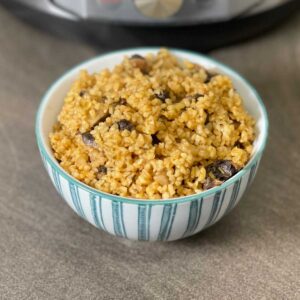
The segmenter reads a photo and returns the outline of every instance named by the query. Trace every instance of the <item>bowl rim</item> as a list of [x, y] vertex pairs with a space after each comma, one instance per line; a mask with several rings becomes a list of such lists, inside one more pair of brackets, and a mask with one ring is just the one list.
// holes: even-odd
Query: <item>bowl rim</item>
[[36, 114], [35, 123], [35, 133], [38, 147], [42, 155], [53, 168], [66, 180], [78, 186], [87, 192], [97, 195], [99, 199], [104, 198], [120, 202], [143, 205], [175, 204], [187, 202], [207, 197], [221, 191], [240, 179], [259, 160], [265, 148], [268, 135], [269, 126], [268, 115], [265, 106], [261, 97], [255, 88], [241, 75], [236, 71], [224, 64], [208, 56], [193, 51], [176, 48], [167, 48], [170, 52], [174, 52], [180, 56], [180, 54], [190, 55], [204, 59], [213, 64], [223, 69], [225, 73], [231, 73], [249, 89], [253, 93], [261, 108], [263, 121], [262, 136], [262, 141], [256, 152], [248, 162], [245, 167], [232, 177], [219, 186], [209, 189], [209, 190], [186, 196], [164, 199], [145, 199], [119, 196], [107, 193], [96, 189], [78, 180], [68, 173], [58, 164], [53, 155], [49, 154], [43, 142], [41, 131], [42, 112], [44, 111], [44, 108], [50, 98], [50, 94], [74, 71], [84, 65], [108, 56], [117, 54], [124, 55], [128, 54], [128, 52], [137, 52], [141, 51], [146, 52], [158, 52], [162, 47], [136, 47], [106, 52], [84, 61], [69, 69], [53, 82], [43, 95]]

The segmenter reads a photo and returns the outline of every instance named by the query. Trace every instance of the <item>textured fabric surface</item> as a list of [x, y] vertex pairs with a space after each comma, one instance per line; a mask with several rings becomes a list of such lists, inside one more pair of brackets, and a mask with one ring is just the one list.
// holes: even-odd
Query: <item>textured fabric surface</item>
[[195, 236], [178, 242], [162, 243], [133, 242], [111, 236], [93, 227], [76, 216], [59, 197], [45, 172], [36, 146], [34, 134], [34, 117], [40, 98], [51, 82], [72, 66], [97, 54], [99, 50], [51, 36], [23, 24], [0, 8], [0, 201], [0, 299], [300, 299], [300, 269], [300, 211], [300, 142], [299, 138], [300, 120], [300, 14], [270, 33], [249, 42], [213, 52], [212, 56], [226, 63], [240, 72], [254, 84], [265, 100], [271, 123], [269, 143], [254, 183], [237, 208], [218, 224]]

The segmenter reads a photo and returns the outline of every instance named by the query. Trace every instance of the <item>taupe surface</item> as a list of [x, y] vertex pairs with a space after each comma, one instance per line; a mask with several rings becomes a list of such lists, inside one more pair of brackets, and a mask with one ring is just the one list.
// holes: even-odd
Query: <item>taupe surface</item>
[[0, 299], [300, 299], [300, 213], [300, 141], [299, 137], [300, 123], [300, 15], [268, 34], [249, 42], [213, 52], [213, 56], [235, 68], [249, 79], [258, 89], [265, 101], [270, 116], [271, 126], [269, 142], [260, 169], [253, 185], [238, 207], [228, 216], [216, 225], [202, 233], [182, 241], [166, 243], [151, 243], [133, 242], [114, 237], [98, 230], [76, 216], [60, 198], [51, 184], [41, 163], [34, 138], [34, 118], [41, 96], [50, 84], [69, 67], [95, 55], [97, 50], [44, 34], [38, 30], [24, 25], [0, 8]]

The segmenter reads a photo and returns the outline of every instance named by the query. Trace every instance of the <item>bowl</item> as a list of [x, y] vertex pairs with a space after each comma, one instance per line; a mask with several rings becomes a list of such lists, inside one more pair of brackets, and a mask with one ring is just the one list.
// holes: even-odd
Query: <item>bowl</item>
[[112, 195], [95, 189], [77, 180], [62, 169], [54, 157], [50, 146], [48, 137], [53, 125], [62, 106], [64, 98], [73, 82], [81, 69], [86, 69], [90, 72], [98, 72], [105, 68], [111, 68], [122, 61], [124, 55], [156, 53], [160, 48], [136, 48], [112, 52], [97, 57], [82, 63], [69, 71], [55, 82], [44, 95], [38, 110], [36, 120], [36, 137], [39, 150], [46, 170], [53, 184], [61, 196], [78, 215], [96, 227], [114, 235], [134, 240], [157, 241], [169, 241], [184, 238], [197, 233], [216, 223], [235, 207], [255, 177], [266, 142], [268, 130], [268, 120], [266, 110], [260, 97], [253, 87], [240, 75], [226, 66], [212, 59], [197, 53], [175, 49], [170, 49], [176, 56], [202, 65], [207, 68], [229, 76], [232, 80], [235, 87], [243, 99], [246, 110], [256, 119], [256, 138], [252, 155], [247, 165], [234, 176], [219, 186], [197, 194], [171, 199], [155, 200], [130, 198]]

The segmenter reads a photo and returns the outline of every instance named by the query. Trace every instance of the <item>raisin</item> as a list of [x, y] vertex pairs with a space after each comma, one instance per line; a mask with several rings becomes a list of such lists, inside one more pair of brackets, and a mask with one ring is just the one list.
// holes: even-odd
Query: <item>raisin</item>
[[235, 130], [236, 129], [238, 129], [241, 123], [239, 121], [233, 120], [232, 119]]
[[142, 60], [146, 59], [142, 56], [138, 54], [135, 54], [131, 56], [130, 59], [144, 59]]
[[236, 141], [234, 145], [236, 147], [241, 148], [239, 149], [244, 149], [244, 146], [241, 142], [237, 141]]
[[166, 157], [161, 154], [155, 154], [155, 158], [161, 160], [162, 160]]
[[199, 99], [197, 98], [204, 97], [204, 95], [199, 93], [197, 93], [191, 97], [194, 99], [197, 100]]
[[120, 98], [119, 100], [119, 104], [124, 105], [126, 105], [127, 102], [125, 98]]
[[103, 115], [97, 122], [98, 123], [105, 122], [106, 120], [110, 115], [111, 114], [107, 113]]
[[86, 94], [86, 91], [85, 90], [82, 90], [79, 92], [79, 96], [82, 97]]
[[136, 68], [140, 69], [142, 73], [146, 73], [147, 71], [147, 63], [146, 59], [142, 56], [137, 54], [135, 54], [130, 57], [130, 61], [133, 67]]
[[155, 93], [155, 96], [163, 102], [165, 102], [166, 99], [169, 98], [169, 92], [165, 90], [163, 90], [157, 93]]
[[206, 179], [203, 185], [203, 189], [206, 190], [210, 189], [214, 187], [218, 186], [222, 184], [222, 181], [216, 180], [217, 179], [213, 179], [209, 177], [207, 178]]
[[205, 108], [204, 111], [206, 114], [206, 119], [204, 125], [206, 126], [209, 122], [209, 113]]
[[95, 146], [95, 139], [93, 135], [91, 133], [87, 132], [82, 134], [82, 139], [83, 143], [87, 145], [88, 146]]
[[121, 131], [125, 130], [132, 131], [134, 129], [134, 125], [129, 121], [125, 119], [123, 119], [117, 122], [119, 130]]
[[236, 168], [230, 160], [219, 160], [207, 166], [206, 170], [210, 177], [220, 180], [224, 181], [228, 179], [237, 173], [237, 169]]
[[98, 172], [103, 174], [107, 174], [107, 167], [103, 165], [102, 165], [98, 167]]
[[207, 76], [204, 82], [206, 84], [210, 82], [212, 78], [218, 75], [219, 74], [209, 71], [207, 71], [206, 74]]
[[153, 134], [151, 135], [152, 139], [152, 145], [156, 145], [160, 143], [161, 142], [157, 136], [156, 134]]

